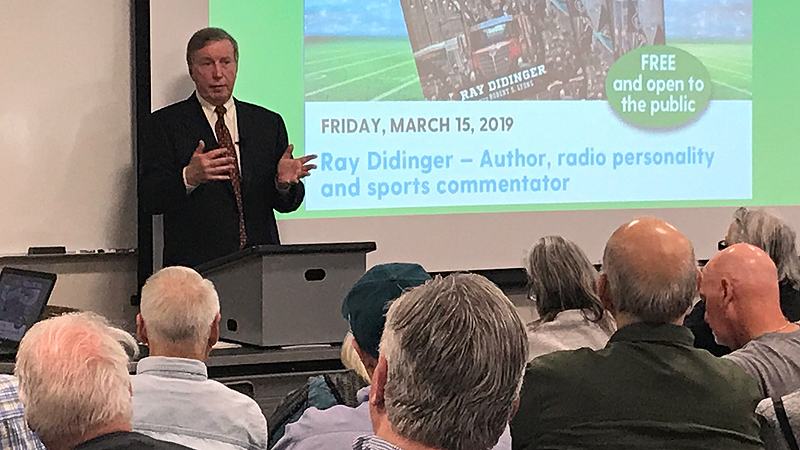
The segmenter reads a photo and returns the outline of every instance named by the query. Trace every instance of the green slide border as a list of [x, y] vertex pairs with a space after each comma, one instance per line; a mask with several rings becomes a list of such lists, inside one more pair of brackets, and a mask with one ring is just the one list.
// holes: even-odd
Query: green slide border
[[[465, 207], [407, 208], [319, 211], [299, 210], [282, 218], [317, 218], [487, 212], [653, 208], [732, 206], [771, 206], [800, 204], [800, 82], [800, 38], [797, 33], [797, 19], [800, 15], [800, 3], [796, 0], [777, 0], [770, 2], [753, 0], [753, 198], [746, 200], [706, 201], [607, 202], [589, 203], [510, 205], [486, 205]], [[303, 26], [303, 1], [209, 0], [210, 25], [226, 28], [239, 41], [241, 54], [236, 89], [236, 96], [279, 112], [284, 118], [296, 156], [304, 153]], [[691, 179], [676, 179], [675, 183], [690, 183]]]

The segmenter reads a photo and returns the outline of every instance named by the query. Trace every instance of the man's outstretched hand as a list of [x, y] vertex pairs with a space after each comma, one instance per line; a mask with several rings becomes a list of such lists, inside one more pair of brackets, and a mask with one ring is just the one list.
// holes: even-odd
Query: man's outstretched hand
[[310, 171], [318, 166], [312, 164], [307, 163], [316, 158], [316, 155], [306, 155], [294, 160], [292, 153], [293, 151], [293, 145], [290, 143], [278, 163], [277, 174], [277, 182], [281, 184], [289, 183], [290, 184], [296, 184], [303, 178], [310, 175]]
[[185, 169], [185, 181], [190, 186], [196, 186], [209, 181], [229, 180], [234, 169], [234, 158], [229, 155], [229, 151], [225, 148], [221, 148], [205, 152], [205, 143], [201, 140], [192, 155], [189, 163]]

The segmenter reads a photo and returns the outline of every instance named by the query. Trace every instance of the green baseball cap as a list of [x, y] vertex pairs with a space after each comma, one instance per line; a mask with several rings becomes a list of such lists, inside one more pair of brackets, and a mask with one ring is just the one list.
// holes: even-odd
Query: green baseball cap
[[423, 284], [432, 278], [418, 263], [388, 263], [374, 266], [370, 269], [353, 285], [344, 298], [342, 309], [342, 315], [349, 322], [351, 330], [359, 347], [374, 358], [379, 358], [379, 345], [385, 323], [385, 316], [389, 303], [399, 297], [407, 290]]

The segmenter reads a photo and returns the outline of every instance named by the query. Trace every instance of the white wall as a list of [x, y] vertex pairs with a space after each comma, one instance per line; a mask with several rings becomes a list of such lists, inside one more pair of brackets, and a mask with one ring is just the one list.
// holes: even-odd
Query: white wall
[[0, 153], [4, 170], [0, 182], [0, 254], [23, 253], [31, 246], [64, 245], [70, 250], [108, 248], [131, 248], [136, 246], [136, 195], [131, 123], [130, 21], [129, 2], [117, 0], [1, 0], [0, 5], [0, 99]]
[[[0, 117], [0, 159], [4, 168], [0, 181], [0, 255], [25, 253], [29, 246], [63, 245], [73, 252], [82, 249], [132, 248], [136, 246], [136, 193], [131, 113], [130, 16], [128, 0], [1, 0], [0, 5]], [[0, 264], [55, 272], [60, 274], [49, 304], [92, 310], [104, 315], [119, 325], [131, 326], [135, 308], [130, 306], [129, 297], [136, 292], [135, 256], [125, 255], [72, 260], [61, 258], [0, 258]]]

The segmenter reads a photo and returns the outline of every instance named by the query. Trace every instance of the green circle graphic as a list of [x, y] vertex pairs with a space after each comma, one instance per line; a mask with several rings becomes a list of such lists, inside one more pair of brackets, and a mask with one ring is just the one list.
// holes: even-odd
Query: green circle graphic
[[605, 85], [608, 102], [621, 118], [630, 123], [652, 128], [673, 127], [683, 124], [693, 119], [704, 110], [711, 96], [712, 86], [707, 68], [693, 55], [681, 49], [664, 45], [639, 47], [625, 54], [612, 65], [607, 75]]

